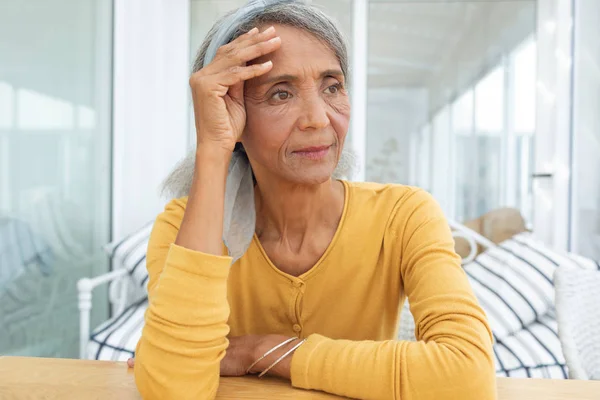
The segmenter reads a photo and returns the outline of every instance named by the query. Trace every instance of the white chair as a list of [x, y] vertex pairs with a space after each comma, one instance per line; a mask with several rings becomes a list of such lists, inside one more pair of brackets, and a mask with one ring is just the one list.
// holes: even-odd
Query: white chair
[[129, 276], [126, 268], [121, 268], [94, 278], [83, 278], [79, 280], [77, 284], [78, 294], [78, 307], [80, 315], [79, 352], [80, 359], [89, 359], [87, 351], [90, 337], [90, 317], [92, 306], [92, 292], [95, 288], [104, 284], [109, 284], [109, 302], [115, 315], [119, 315], [126, 307], [129, 301]]
[[554, 280], [556, 292], [556, 306], [559, 336], [571, 378], [586, 380], [600, 380], [600, 270], [591, 270], [565, 266], [561, 266], [555, 271]]
[[477, 244], [484, 246], [484, 248], [494, 248], [498, 246], [490, 240], [473, 230], [464, 225], [457, 222], [453, 220], [449, 220], [449, 224], [452, 229], [455, 229], [452, 233], [454, 238], [459, 237], [464, 238], [469, 243], [470, 247], [470, 251], [469, 255], [462, 260], [462, 265], [467, 264], [473, 261], [477, 255]]
[[151, 222], [121, 240], [105, 245], [104, 249], [112, 260], [114, 271], [92, 278], [84, 278], [78, 281], [78, 306], [80, 314], [80, 339], [79, 348], [80, 358], [84, 359], [92, 357], [88, 353], [90, 338], [90, 314], [92, 306], [92, 291], [97, 287], [104, 284], [109, 284], [109, 300], [113, 316], [112, 320], [118, 318], [127, 308], [147, 295], [146, 288], [147, 273], [145, 259], [145, 255], [152, 226]]

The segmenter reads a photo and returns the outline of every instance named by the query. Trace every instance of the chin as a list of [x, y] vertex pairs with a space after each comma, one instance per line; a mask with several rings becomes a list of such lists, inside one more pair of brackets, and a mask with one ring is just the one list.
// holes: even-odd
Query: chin
[[324, 183], [331, 179], [332, 176], [335, 169], [335, 165], [314, 165], [312, 166], [295, 168], [292, 173], [286, 174], [285, 178], [291, 182], [306, 185], [315, 185]]

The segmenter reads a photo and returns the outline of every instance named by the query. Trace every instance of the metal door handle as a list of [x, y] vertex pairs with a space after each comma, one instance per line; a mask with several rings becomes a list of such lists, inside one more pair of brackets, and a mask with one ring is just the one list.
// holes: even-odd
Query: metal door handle
[[532, 179], [537, 178], [552, 178], [553, 176], [553, 174], [551, 173], [534, 173], [530, 175]]

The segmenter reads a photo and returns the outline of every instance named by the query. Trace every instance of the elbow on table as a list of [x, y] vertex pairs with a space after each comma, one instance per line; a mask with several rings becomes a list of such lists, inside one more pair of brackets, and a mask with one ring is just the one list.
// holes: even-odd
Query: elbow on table
[[[134, 369], [134, 375], [136, 386], [140, 394], [142, 399], [147, 400], [176, 398], [177, 394], [173, 386], [174, 382], [168, 380], [161, 374], [156, 374], [156, 368], [150, 365], [136, 352], [136, 363]], [[150, 372], [155, 370], [155, 373]]]
[[134, 370], [134, 377], [136, 386], [143, 400], [175, 399], [182, 400], [188, 399], [201, 400], [212, 400], [216, 397], [219, 381], [217, 373], [217, 379], [204, 382], [200, 379], [196, 379], [192, 382], [185, 380], [183, 381], [176, 379], [177, 375], [185, 375], [185, 373], [179, 374], [167, 374], [164, 368], [168, 368], [165, 364], [158, 365], [148, 364], [143, 357], [136, 353], [136, 360]]
[[459, 384], [461, 395], [453, 398], [460, 398], [465, 400], [469, 399], [478, 400], [496, 399], [497, 397], [496, 378], [494, 368], [487, 365], [483, 365], [475, 363], [470, 363], [470, 365], [464, 367], [460, 373], [460, 377], [457, 379]]
[[425, 357], [413, 357], [415, 364], [412, 369], [412, 376], [410, 362], [406, 366], [407, 373], [402, 381], [404, 385], [402, 392], [398, 394], [398, 398], [405, 400], [430, 399], [492, 400], [497, 398], [496, 381], [494, 359], [491, 346], [475, 346], [452, 343], [429, 343], [428, 346], [435, 350], [433, 358], [429, 358], [427, 362], [422, 362]]
[[[466, 400], [479, 400], [496, 399], [497, 394], [495, 368], [493, 354], [475, 350], [474, 354], [468, 355], [461, 354], [460, 361], [456, 364], [456, 368], [451, 374], [450, 380], [455, 382], [453, 386], [457, 388], [457, 392], [453, 398], [460, 398]], [[444, 398], [443, 395], [438, 398]]]

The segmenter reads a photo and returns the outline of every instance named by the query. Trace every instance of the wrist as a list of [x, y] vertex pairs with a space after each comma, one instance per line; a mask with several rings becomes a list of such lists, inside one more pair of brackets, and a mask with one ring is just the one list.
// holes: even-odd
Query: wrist
[[224, 185], [228, 172], [230, 162], [233, 153], [217, 146], [201, 146], [196, 149], [195, 160], [194, 181], [198, 181], [202, 182], [202, 185], [205, 189], [207, 182], [218, 183], [219, 186]]
[[[225, 154], [229, 153], [230, 155], [234, 150], [237, 143], [235, 141], [203, 138], [197, 138], [196, 148], [197, 152], [206, 149], [220, 153]], [[210, 136], [208, 135], [199, 135], [202, 136]]]
[[233, 150], [226, 147], [215, 144], [202, 143], [197, 146], [196, 151], [196, 159], [197, 165], [202, 165], [203, 167], [208, 164], [212, 165], [221, 166], [228, 166], [232, 156]]
[[[273, 363], [299, 343], [301, 339], [294, 339], [294, 340], [279, 348], [257, 363], [249, 373], [258, 374], [264, 371]], [[258, 341], [254, 351], [253, 362], [261, 357], [267, 352], [276, 346], [286, 341], [290, 337], [281, 335], [265, 335]], [[266, 375], [290, 379], [291, 362], [294, 352], [292, 352], [272, 368], [268, 371]]]

